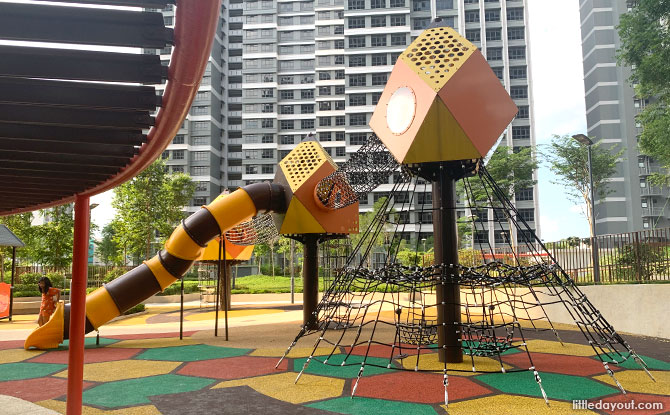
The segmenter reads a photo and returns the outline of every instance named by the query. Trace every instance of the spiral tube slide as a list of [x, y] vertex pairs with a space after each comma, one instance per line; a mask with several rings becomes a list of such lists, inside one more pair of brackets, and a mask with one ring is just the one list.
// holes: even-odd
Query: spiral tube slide
[[[250, 184], [239, 189], [224, 198], [219, 198], [184, 220], [180, 226], [175, 229], [162, 250], [153, 258], [88, 295], [86, 299], [86, 333], [93, 331], [129, 309], [168, 287], [183, 276], [201, 254], [211, 239], [258, 214], [271, 211], [281, 213], [287, 211], [283, 185], [267, 183]], [[69, 338], [69, 304], [54, 314], [47, 324], [34, 330], [27, 338], [24, 345], [25, 349], [33, 347], [40, 349], [56, 348], [64, 339]]]

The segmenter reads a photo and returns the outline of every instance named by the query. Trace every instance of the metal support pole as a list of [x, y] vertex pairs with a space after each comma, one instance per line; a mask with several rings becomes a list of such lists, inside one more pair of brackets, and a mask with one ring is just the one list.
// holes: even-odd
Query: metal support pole
[[224, 237], [221, 242], [223, 254], [223, 293], [224, 318], [225, 336], [225, 340], [228, 341], [228, 320], [229, 298], [229, 291], [227, 262], [225, 246], [226, 242]]
[[304, 252], [303, 267], [303, 323], [306, 329], [314, 331], [317, 327], [315, 314], [318, 302], [318, 235], [314, 234], [306, 234], [304, 237], [303, 254]]
[[290, 271], [290, 294], [291, 304], [294, 304], [295, 294], [295, 255], [295, 242], [292, 238], [290, 241], [290, 259], [289, 263]]
[[594, 279], [594, 283], [596, 284], [600, 283], [600, 269], [599, 262], [598, 243], [596, 234], [595, 217], [595, 209], [594, 186], [592, 170], [592, 153], [591, 149], [592, 145], [588, 145], [588, 161], [590, 184], [591, 221], [591, 229], [592, 235], [591, 240], [592, 256], [592, 260]]
[[[446, 169], [444, 163], [440, 163], [439, 173], [432, 185], [433, 207], [434, 250], [435, 264], [446, 264], [444, 276], [457, 276], [458, 254], [458, 239], [456, 219], [455, 182]], [[438, 354], [440, 362], [459, 363], [463, 361], [460, 339], [460, 324], [461, 320], [460, 289], [458, 284], [444, 282], [436, 287], [438, 335]]]
[[223, 246], [223, 241], [224, 237], [223, 234], [220, 234], [219, 244], [219, 248], [217, 266], [217, 278], [215, 294], [215, 329], [214, 334], [216, 338], [218, 335], [218, 325], [219, 303], [220, 282], [221, 278], [221, 262]]
[[89, 197], [76, 195], [75, 200], [74, 211], [75, 215], [74, 222], [74, 232], [73, 251], [70, 318], [69, 337], [68, 368], [67, 401], [66, 407], [68, 415], [81, 415], [82, 409], [83, 371], [85, 326], [86, 316], [85, 312], [86, 298], [90, 216], [89, 203]]
[[181, 292], [180, 301], [180, 335], [179, 337], [181, 341], [183, 338], [183, 324], [184, 304], [184, 279], [182, 275], [181, 282], [181, 289], [180, 294]]
[[15, 278], [16, 268], [15, 261], [16, 263], [16, 247], [12, 247], [12, 262], [11, 271], [12, 273], [10, 281], [10, 291], [9, 314], [9, 321], [12, 321], [13, 311], [13, 294]]

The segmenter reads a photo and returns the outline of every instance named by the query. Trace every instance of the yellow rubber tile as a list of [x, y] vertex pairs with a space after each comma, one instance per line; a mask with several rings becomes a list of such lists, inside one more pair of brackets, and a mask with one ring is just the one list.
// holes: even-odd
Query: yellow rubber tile
[[40, 355], [44, 353], [44, 351], [33, 350], [15, 349], [8, 349], [6, 350], [0, 350], [0, 364], [5, 363], [11, 363], [20, 362]]
[[[252, 356], [275, 357], [282, 357], [287, 348], [259, 348], [254, 350], [250, 355]], [[309, 357], [314, 349], [313, 347], [294, 347], [287, 356], [289, 358], [300, 358]], [[318, 347], [314, 353], [315, 356], [320, 356], [329, 355], [333, 351], [333, 347]], [[334, 353], [338, 353], [337, 349]]]
[[[125, 415], [160, 415], [161, 413], [154, 405], [143, 405], [139, 406], [126, 408], [115, 410], [103, 410], [87, 406], [82, 406], [82, 415], [100, 415], [104, 414]], [[45, 401], [37, 402], [37, 404], [44, 407], [64, 414], [66, 411], [66, 402], [54, 400], [47, 400]]]
[[146, 313], [141, 315], [110, 322], [105, 324], [107, 326], [123, 326], [142, 325], [146, 324], [147, 319], [158, 314], [156, 313]]
[[[230, 318], [252, 316], [259, 315], [272, 314], [283, 313], [284, 311], [276, 309], [242, 309], [240, 310], [232, 310], [228, 311], [228, 317]], [[187, 321], [213, 321], [215, 317], [215, 312], [211, 312], [197, 313], [186, 316], [183, 318]], [[224, 311], [220, 310], [219, 313], [220, 320], [224, 315]]]
[[[615, 373], [616, 378], [624, 389], [628, 392], [636, 392], [670, 396], [670, 371], [650, 371], [656, 380], [655, 382], [642, 370], [628, 370]], [[615, 387], [615, 383], [609, 375], [602, 375], [594, 378]]]
[[587, 410], [574, 411], [572, 407], [572, 403], [550, 400], [550, 406], [548, 407], [543, 399], [518, 396], [504, 395], [494, 396], [459, 402], [451, 403], [446, 407], [442, 405], [447, 411], [448, 415], [469, 415], [476, 414], [499, 415], [528, 415], [545, 414], [572, 415], [576, 414], [583, 415], [597, 414], [598, 413]]
[[[429, 354], [422, 354], [418, 356], [419, 370], [429, 370], [442, 371], [444, 368], [444, 363], [439, 361], [437, 352]], [[501, 372], [501, 367], [500, 362], [496, 359], [474, 356], [475, 369], [479, 371], [492, 372]], [[472, 371], [472, 359], [468, 356], [464, 356], [464, 361], [461, 363], [447, 363], [447, 370], [459, 370], [465, 372], [452, 372], [460, 376], [471, 376], [479, 374]], [[402, 360], [403, 367], [407, 369], [415, 369], [417, 358], [415, 354]], [[511, 369], [510, 365], [504, 364], [505, 369]]]
[[344, 379], [326, 377], [308, 374], [303, 374], [297, 384], [293, 384], [298, 373], [288, 372], [279, 374], [222, 382], [214, 386], [212, 389], [240, 386], [248, 386], [260, 393], [276, 399], [295, 404], [338, 397], [342, 394], [345, 381]]
[[196, 341], [189, 338], [185, 338], [181, 340], [177, 338], [157, 338], [153, 339], [139, 339], [123, 340], [113, 344], [108, 345], [105, 347], [124, 348], [156, 348], [163, 347], [180, 346], [198, 344], [202, 344], [202, 341]]
[[[559, 341], [536, 340], [527, 340], [528, 350], [532, 353], [547, 353], [574, 356], [582, 356], [586, 357], [591, 356], [595, 356], [595, 350], [590, 346], [571, 343], [563, 343], [563, 346]], [[525, 348], [521, 345], [518, 350], [525, 352]]]
[[[86, 364], [84, 366], [84, 374], [83, 379], [87, 381], [105, 382], [160, 375], [169, 373], [183, 363], [179, 362], [163, 361], [131, 360], [121, 360], [117, 361]], [[54, 376], [67, 378], [67, 370], [65, 370], [54, 375]]]

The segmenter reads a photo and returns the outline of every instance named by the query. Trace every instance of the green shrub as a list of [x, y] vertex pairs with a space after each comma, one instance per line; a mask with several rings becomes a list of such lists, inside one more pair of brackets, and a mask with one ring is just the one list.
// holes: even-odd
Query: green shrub
[[668, 264], [665, 255], [664, 249], [659, 249], [650, 244], [644, 243], [636, 244], [626, 245], [619, 249], [618, 253], [615, 260], [616, 267], [614, 273], [618, 279], [631, 280], [649, 280], [656, 276], [665, 274], [668, 268]]
[[145, 311], [146, 308], [144, 304], [140, 303], [123, 313], [123, 315], [128, 315], [138, 313], [144, 311]]
[[[177, 281], [168, 287], [167, 287], [163, 292], [156, 294], [160, 296], [173, 295], [180, 294], [181, 290], [181, 281]], [[198, 281], [184, 281], [184, 294], [199, 292]]]
[[113, 268], [112, 270], [108, 271], [103, 280], [104, 283], [108, 283], [119, 277], [127, 272], [128, 271], [122, 268]]
[[37, 284], [25, 284], [14, 284], [13, 297], [37, 297], [41, 296]]
[[46, 276], [51, 282], [53, 287], [55, 287], [61, 289], [64, 287], [65, 278], [65, 274], [52, 272], [51, 273], [47, 273]]
[[36, 288], [39, 281], [39, 280], [42, 276], [42, 274], [38, 273], [26, 273], [18, 275], [18, 279], [21, 284], [28, 285], [34, 285]]

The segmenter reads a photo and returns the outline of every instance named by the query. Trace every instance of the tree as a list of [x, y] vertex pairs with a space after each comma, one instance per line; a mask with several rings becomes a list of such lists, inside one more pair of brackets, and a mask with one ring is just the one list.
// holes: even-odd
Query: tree
[[[8, 216], [0, 217], [0, 224], [6, 225], [28, 248], [31, 244], [32, 238], [32, 229], [31, 224], [33, 217], [31, 212], [17, 214]], [[4, 275], [5, 265], [11, 268], [11, 263], [12, 247], [0, 247], [0, 274]], [[29, 250], [24, 248], [16, 250], [17, 257], [24, 258], [28, 258]], [[7, 264], [5, 264], [5, 260], [8, 260]]]
[[631, 67], [631, 80], [635, 86], [637, 96], [642, 99], [650, 99], [650, 103], [638, 114], [638, 120], [643, 127], [639, 142], [642, 152], [654, 158], [665, 167], [670, 167], [670, 96], [670, 3], [666, 0], [645, 0], [635, 2], [631, 11], [621, 16], [618, 31], [621, 42], [618, 58], [621, 63]]
[[[547, 152], [543, 154], [544, 158], [549, 164], [551, 172], [555, 174], [558, 179], [550, 181], [565, 187], [569, 198], [576, 203], [583, 202], [586, 206], [586, 212], [583, 212], [587, 219], [592, 231], [591, 214], [592, 208], [590, 198], [590, 181], [588, 159], [588, 148], [567, 135], [562, 136], [554, 135]], [[622, 156], [623, 150], [613, 152], [601, 147], [599, 142], [591, 146], [592, 171], [594, 190], [598, 197], [603, 198], [612, 191], [607, 188], [607, 179], [615, 173], [617, 159]]]
[[73, 204], [67, 204], [44, 210], [40, 210], [40, 214], [45, 220], [44, 224], [33, 227], [31, 244], [29, 250], [29, 254], [33, 260], [44, 265], [60, 268], [68, 267], [72, 263], [74, 225], [73, 208]]
[[[359, 233], [350, 235], [352, 246], [355, 247], [363, 240], [363, 244], [361, 247], [361, 253], [364, 254], [367, 246], [372, 245], [372, 249], [367, 258], [369, 267], [371, 267], [372, 261], [372, 255], [375, 247], [383, 246], [385, 241], [389, 240], [389, 233], [382, 224], [382, 229], [376, 236], [374, 235], [376, 227], [374, 221], [380, 210], [386, 202], [387, 198], [382, 196], [378, 201], [374, 203], [372, 211], [364, 213], [359, 213]], [[365, 231], [371, 226], [373, 227], [368, 235], [365, 235]], [[393, 208], [387, 213], [393, 216]], [[384, 220], [389, 219], [385, 215]]]
[[115, 239], [116, 233], [113, 223], [108, 223], [102, 230], [102, 240], [96, 244], [97, 246], [99, 256], [103, 263], [107, 265], [120, 264], [122, 263], [122, 251]]
[[158, 160], [133, 179], [115, 188], [112, 205], [117, 211], [113, 222], [114, 236], [114, 241], [128, 253], [141, 258], [149, 259], [152, 253], [152, 247], [157, 236], [162, 240], [169, 236], [174, 228], [185, 216], [183, 209], [189, 202], [195, 190], [195, 185], [189, 176], [182, 173], [168, 174], [163, 160]]

